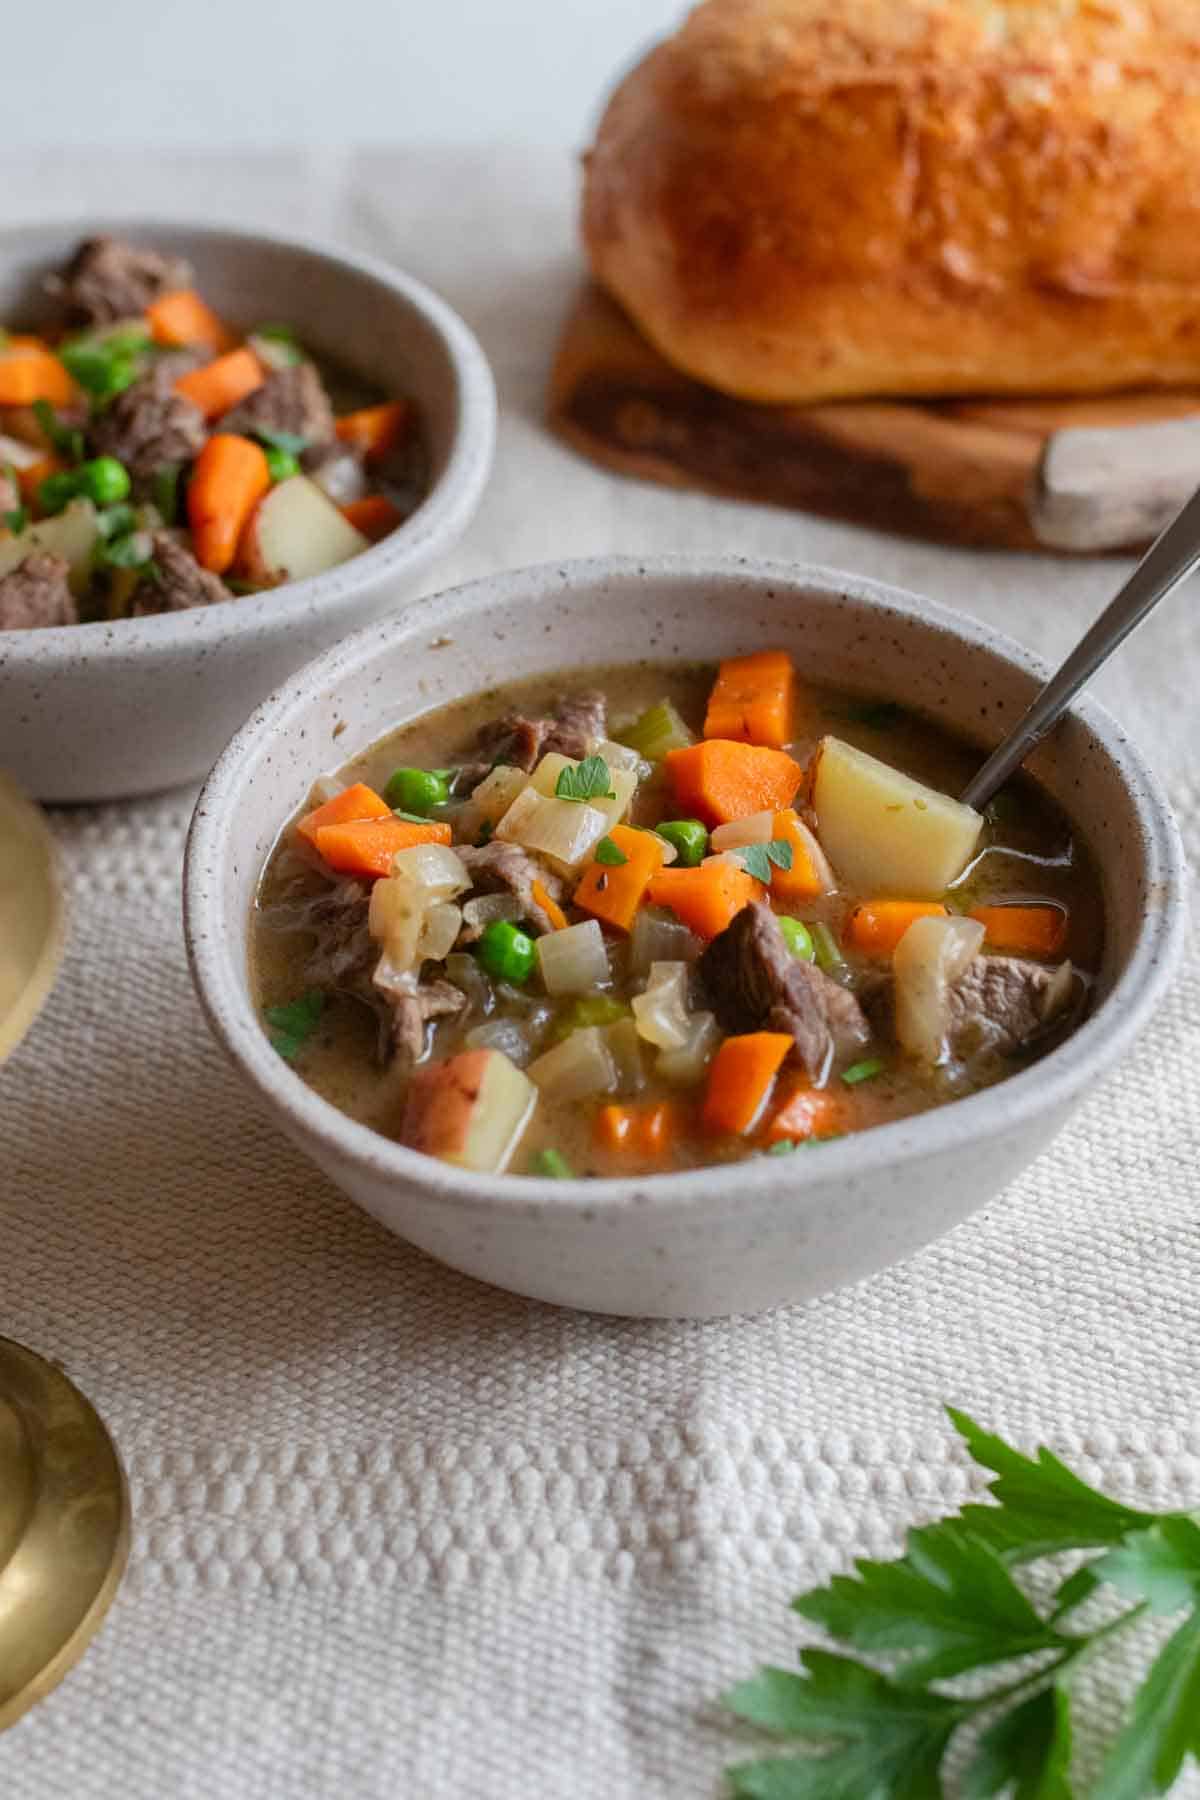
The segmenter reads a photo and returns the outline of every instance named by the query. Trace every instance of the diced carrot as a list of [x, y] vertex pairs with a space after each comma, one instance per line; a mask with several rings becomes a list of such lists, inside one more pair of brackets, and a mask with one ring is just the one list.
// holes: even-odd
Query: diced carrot
[[552, 928], [556, 931], [566, 929], [569, 921], [562, 909], [549, 893], [542, 882], [536, 879], [531, 882], [531, 896], [534, 901], [549, 918]]
[[384, 876], [390, 872], [392, 860], [398, 851], [426, 842], [449, 844], [452, 838], [451, 825], [440, 822], [418, 825], [393, 818], [373, 818], [320, 827], [316, 834], [316, 847], [329, 866], [341, 872], [370, 878]]
[[34, 462], [17, 471], [18, 485], [23, 499], [27, 505], [36, 506], [38, 490], [42, 481], [52, 474], [63, 472], [67, 466], [63, 460], [56, 455], [51, 454], [39, 458]]
[[586, 867], [573, 896], [575, 905], [618, 930], [628, 932], [632, 927], [649, 885], [663, 867], [664, 843], [654, 833], [616, 824], [607, 836], [627, 860], [619, 864], [606, 864], [593, 860]]
[[723, 661], [709, 699], [704, 726], [704, 737], [748, 742], [752, 744], [780, 748], [790, 741], [793, 729], [795, 675], [790, 656], [782, 650], [772, 650]]
[[231, 409], [262, 385], [265, 378], [262, 366], [251, 350], [242, 346], [180, 377], [174, 382], [175, 390], [196, 404], [207, 420], [213, 420]]
[[190, 289], [180, 289], [165, 293], [146, 307], [146, 316], [154, 342], [168, 346], [200, 346], [208, 348], [218, 355], [231, 351], [237, 344], [237, 336], [217, 316], [198, 293]]
[[57, 356], [36, 341], [10, 338], [0, 356], [0, 406], [30, 406], [40, 399], [58, 407], [70, 404], [76, 395], [75, 385], [67, 369]]
[[373, 818], [387, 818], [392, 816], [392, 810], [378, 793], [366, 784], [355, 783], [303, 816], [297, 823], [296, 831], [316, 848], [317, 832], [324, 827]]
[[726, 1038], [719, 1048], [711, 1066], [702, 1114], [703, 1127], [711, 1133], [726, 1135], [744, 1134], [752, 1128], [762, 1112], [778, 1070], [795, 1044], [791, 1033], [756, 1032]]
[[404, 514], [386, 495], [374, 494], [345, 504], [340, 509], [344, 518], [372, 542], [378, 541], [389, 534], [403, 522]]
[[239, 540], [258, 503], [272, 484], [265, 453], [260, 445], [239, 435], [219, 433], [210, 438], [197, 457], [186, 493], [186, 508], [196, 557], [204, 568], [221, 575], [233, 564]]
[[970, 912], [969, 917], [985, 926], [987, 942], [997, 950], [1031, 956], [1055, 956], [1062, 948], [1067, 937], [1068, 915], [1064, 908], [1050, 904], [1014, 905], [979, 906]]
[[710, 826], [726, 823], [762, 811], [788, 808], [803, 778], [803, 770], [788, 754], [772, 748], [716, 738], [667, 752], [665, 763], [680, 815], [701, 817]]
[[680, 1136], [682, 1125], [681, 1108], [665, 1101], [642, 1104], [605, 1104], [598, 1109], [593, 1122], [593, 1132], [596, 1143], [602, 1148], [652, 1159], [663, 1157]]
[[406, 433], [411, 412], [407, 402], [399, 400], [360, 409], [338, 418], [335, 426], [337, 438], [349, 445], [369, 463], [377, 462], [387, 455]]
[[947, 907], [935, 902], [882, 899], [862, 903], [853, 909], [844, 930], [844, 940], [848, 946], [867, 956], [886, 957], [891, 955], [911, 924], [922, 917], [948, 917]]
[[710, 940], [725, 928], [742, 908], [761, 896], [764, 888], [746, 870], [736, 863], [716, 860], [694, 868], [665, 868], [652, 878], [645, 892], [651, 903], [669, 908], [700, 937]]
[[774, 1110], [763, 1135], [765, 1143], [773, 1143], [787, 1140], [802, 1141], [815, 1137], [838, 1134], [846, 1129], [847, 1116], [846, 1103], [842, 1097], [831, 1090], [814, 1088], [806, 1081], [799, 1081], [788, 1090], [778, 1108]]
[[771, 892], [776, 899], [785, 901], [808, 900], [828, 892], [832, 886], [827, 866], [814, 840], [794, 809], [789, 808], [775, 813], [772, 826], [772, 837], [787, 843], [792, 848], [792, 863], [789, 869], [772, 867]]

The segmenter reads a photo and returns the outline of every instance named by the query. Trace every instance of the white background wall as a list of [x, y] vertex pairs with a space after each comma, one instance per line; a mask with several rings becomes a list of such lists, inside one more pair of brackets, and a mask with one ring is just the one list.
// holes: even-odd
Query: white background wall
[[623, 66], [680, 17], [686, 0], [270, 0], [67, 0], [59, 7], [0, 0], [0, 129], [5, 147], [36, 148], [48, 144], [173, 146], [399, 142], [475, 142], [506, 138], [573, 147], [586, 143], [600, 98]]

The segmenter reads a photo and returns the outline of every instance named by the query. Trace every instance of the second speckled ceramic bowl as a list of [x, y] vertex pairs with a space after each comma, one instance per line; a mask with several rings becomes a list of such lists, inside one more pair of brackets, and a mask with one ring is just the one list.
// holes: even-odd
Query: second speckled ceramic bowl
[[930, 602], [829, 570], [726, 560], [662, 558], [568, 563], [490, 578], [420, 603], [400, 618], [360, 633], [305, 669], [253, 717], [220, 758], [200, 798], [190, 835], [185, 882], [186, 932], [194, 979], [215, 1031], [252, 1088], [331, 1179], [386, 1225], [452, 1266], [516, 1292], [571, 1306], [630, 1315], [701, 1316], [753, 1311], [820, 1293], [898, 1260], [965, 1218], [1007, 1184], [1050, 1140], [1083, 1094], [1120, 1063], [1163, 992], [1180, 950], [1185, 912], [1183, 855], [1168, 808], [1138, 753], [1099, 705], [1082, 701], [1031, 760], [1031, 769], [1086, 834], [1102, 872], [1108, 932], [1093, 1013], [1067, 1041], [1027, 1071], [954, 1104], [826, 1145], [816, 1153], [634, 1180], [565, 1181], [473, 1175], [408, 1150], [351, 1121], [314, 1093], [270, 1048], [247, 982], [247, 928], [258, 879], [280, 830], [316, 779], [393, 728], [454, 697], [535, 674], [625, 659], [710, 661], [768, 645], [789, 647], [802, 671], [849, 691], [888, 695], [982, 746], [992, 746], [1029, 701], [1043, 671], [1016, 644]]
[[41, 801], [87, 801], [118, 798], [169, 787], [200, 777], [249, 710], [302, 662], [357, 627], [397, 607], [431, 563], [460, 537], [483, 494], [494, 450], [496, 409], [493, 379], [480, 346], [458, 315], [419, 282], [380, 261], [314, 245], [202, 225], [87, 221], [78, 225], [20, 228], [0, 233], [0, 320], [36, 318], [43, 277], [63, 265], [81, 237], [107, 232], [187, 258], [196, 268], [199, 287], [220, 314], [236, 322], [285, 318], [312, 349], [389, 393], [410, 396], [419, 409], [430, 455], [430, 486], [421, 506], [403, 526], [367, 551], [323, 575], [224, 603], [171, 615], [32, 631], [0, 631], [0, 765]]

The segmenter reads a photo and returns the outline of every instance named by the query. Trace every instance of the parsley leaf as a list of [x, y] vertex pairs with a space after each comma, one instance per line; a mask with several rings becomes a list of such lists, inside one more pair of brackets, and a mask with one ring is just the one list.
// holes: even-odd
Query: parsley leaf
[[325, 998], [319, 990], [311, 990], [300, 998], [287, 1004], [264, 1008], [264, 1013], [271, 1044], [286, 1061], [294, 1061], [317, 1025], [323, 1011]]
[[576, 765], [563, 768], [558, 777], [555, 788], [555, 797], [575, 802], [587, 802], [594, 798], [616, 798], [610, 786], [611, 777], [609, 767], [603, 758], [593, 755], [585, 758]]
[[29, 522], [29, 512], [26, 506], [18, 506], [17, 508], [4, 512], [2, 516], [3, 522], [7, 529], [16, 535], [23, 534]]
[[793, 859], [792, 846], [784, 839], [773, 839], [764, 843], [756, 843], [738, 847], [734, 852], [749, 874], [764, 884], [770, 884], [773, 866], [785, 871], [792, 869]]
[[75, 463], [82, 461], [85, 453], [85, 441], [82, 429], [63, 426], [54, 405], [43, 399], [33, 401], [32, 408], [35, 418], [52, 447], [70, 462]]
[[860, 1663], [825, 1651], [806, 1650], [800, 1656], [805, 1675], [768, 1667], [727, 1694], [726, 1703], [742, 1718], [776, 1734], [825, 1745], [838, 1740], [824, 1755], [742, 1764], [729, 1771], [735, 1794], [748, 1800], [924, 1800], [940, 1792], [937, 1770], [950, 1736], [963, 1714], [962, 1704], [939, 1695], [909, 1691]]
[[1011, 1794], [1011, 1800], [1073, 1800], [1069, 1776], [1072, 1742], [1069, 1696], [1065, 1688], [1056, 1683], [1001, 1717], [983, 1736], [963, 1781], [964, 1800], [988, 1800], [1004, 1791]]
[[606, 835], [599, 840], [594, 851], [594, 860], [601, 865], [615, 867], [625, 865], [628, 861], [628, 857], [620, 848], [611, 837]]
[[264, 444], [286, 454], [298, 457], [309, 447], [309, 438], [300, 434], [256, 426], [252, 434]]
[[858, 1561], [854, 1577], [836, 1576], [827, 1587], [797, 1598], [793, 1608], [835, 1637], [864, 1651], [906, 1656], [899, 1678], [906, 1684], [947, 1678], [998, 1661], [1063, 1646], [1064, 1639], [1043, 1621], [1016, 1585], [998, 1554], [950, 1521], [909, 1532], [905, 1556], [893, 1562]]
[[[1187, 1614], [1153, 1661], [1105, 1762], [1090, 1800], [1140, 1800], [1167, 1793], [1190, 1757], [1200, 1758], [1200, 1514], [1144, 1514], [1097, 1493], [1044, 1448], [1031, 1459], [952, 1409], [947, 1410], [976, 1461], [993, 1472], [992, 1505], [969, 1504], [956, 1517], [909, 1532], [904, 1555], [889, 1562], [870, 1560], [793, 1601], [793, 1609], [865, 1659], [815, 1650], [801, 1651], [802, 1674], [767, 1667], [725, 1697], [738, 1716], [797, 1743], [796, 1751], [728, 1770], [735, 1794], [751, 1800], [936, 1800], [945, 1793], [943, 1763], [961, 1728], [983, 1729], [965, 1763], [958, 1791], [968, 1800], [1074, 1800], [1069, 1767], [1087, 1691], [1074, 1683], [1075, 1667], [1149, 1612]], [[1010, 1567], [1067, 1550], [1096, 1552], [1041, 1603], [1017, 1586]], [[1132, 1598], [1134, 1605], [1090, 1629], [1063, 1631], [1058, 1621], [1103, 1587]], [[971, 1673], [970, 1691], [950, 1697], [932, 1685]]]
[[975, 1460], [998, 1475], [989, 1487], [1002, 1509], [969, 1504], [961, 1517], [973, 1534], [986, 1540], [1003, 1556], [1012, 1560], [1028, 1560], [1062, 1549], [1104, 1546], [1119, 1543], [1127, 1532], [1155, 1524], [1154, 1516], [1133, 1510], [1101, 1496], [1066, 1468], [1048, 1449], [1040, 1448], [1034, 1461], [983, 1430], [964, 1413], [948, 1407], [949, 1416]]

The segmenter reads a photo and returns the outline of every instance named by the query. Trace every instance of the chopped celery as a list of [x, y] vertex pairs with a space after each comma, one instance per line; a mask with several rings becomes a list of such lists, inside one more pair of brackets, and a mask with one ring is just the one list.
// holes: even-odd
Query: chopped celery
[[812, 922], [808, 928], [812, 942], [815, 963], [823, 972], [835, 977], [845, 975], [848, 965], [829, 926], [822, 922]]
[[604, 994], [581, 996], [560, 1010], [550, 1032], [550, 1041], [560, 1041], [575, 1031], [595, 1026], [604, 1028], [630, 1015], [629, 1005]]
[[531, 1175], [555, 1179], [575, 1179], [575, 1172], [561, 1152], [554, 1148], [548, 1148], [534, 1154], [530, 1161], [528, 1172]]
[[670, 750], [686, 747], [694, 742], [694, 738], [673, 703], [666, 698], [648, 709], [638, 718], [614, 734], [616, 740], [635, 750], [649, 762], [661, 761]]

